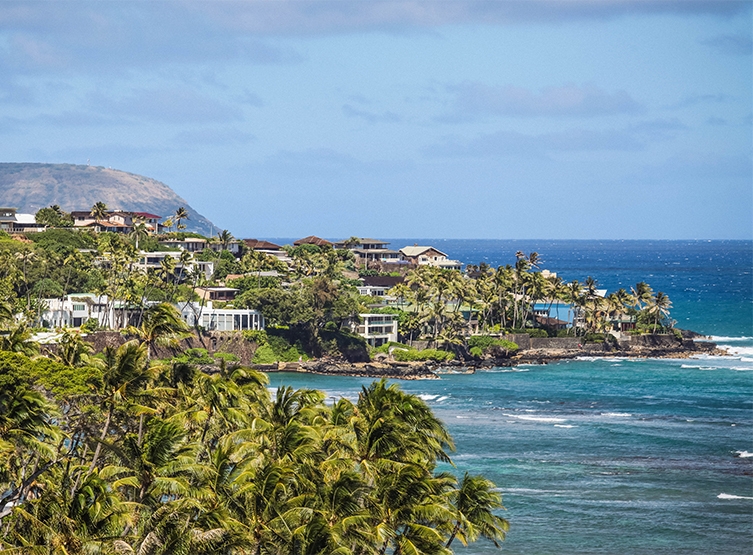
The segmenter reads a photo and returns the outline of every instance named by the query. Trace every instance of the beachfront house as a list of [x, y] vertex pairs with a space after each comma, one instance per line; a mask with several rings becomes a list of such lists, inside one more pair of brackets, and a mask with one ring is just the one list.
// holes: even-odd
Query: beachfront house
[[388, 342], [396, 342], [398, 335], [398, 316], [391, 314], [375, 314], [368, 313], [364, 314], [359, 314], [361, 324], [353, 323], [351, 326], [352, 330], [366, 340], [368, 344], [373, 347], [377, 347]]
[[203, 304], [194, 302], [179, 303], [177, 306], [184, 321], [191, 327], [196, 327], [197, 325], [207, 331], [228, 331], [261, 330], [265, 329], [265, 320], [260, 311], [248, 309], [214, 308], [211, 300]]
[[38, 323], [40, 327], [53, 328], [79, 327], [92, 319], [97, 321], [98, 327], [117, 329], [130, 325], [135, 325], [142, 311], [141, 307], [134, 306], [123, 301], [110, 299], [105, 295], [98, 295], [90, 293], [68, 294], [61, 298], [42, 299], [43, 308], [40, 313]]

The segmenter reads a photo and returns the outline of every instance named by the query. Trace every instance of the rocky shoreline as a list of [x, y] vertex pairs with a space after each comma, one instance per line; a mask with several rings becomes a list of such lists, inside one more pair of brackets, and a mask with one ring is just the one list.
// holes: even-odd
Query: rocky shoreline
[[327, 358], [295, 363], [280, 363], [272, 365], [251, 365], [255, 369], [266, 372], [295, 372], [366, 378], [385, 378], [406, 380], [437, 379], [444, 373], [466, 373], [471, 374], [477, 371], [497, 367], [511, 367], [523, 364], [544, 364], [587, 357], [618, 358], [661, 358], [684, 359], [700, 355], [723, 356], [728, 354], [725, 350], [719, 349], [715, 343], [704, 341], [699, 342], [691, 339], [671, 342], [659, 339], [652, 341], [642, 341], [640, 345], [632, 345], [607, 343], [585, 344], [576, 349], [549, 348], [525, 349], [510, 357], [490, 357], [479, 360], [456, 360], [446, 363], [381, 361], [383, 362], [362, 362], [350, 363], [342, 359]]

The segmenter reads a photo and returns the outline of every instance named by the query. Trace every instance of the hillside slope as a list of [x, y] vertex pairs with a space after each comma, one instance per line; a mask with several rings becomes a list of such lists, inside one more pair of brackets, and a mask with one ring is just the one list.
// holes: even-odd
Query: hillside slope
[[[150, 212], [166, 218], [183, 205], [189, 213], [190, 219], [184, 222], [189, 230], [210, 235], [212, 223], [193, 208], [165, 184], [150, 178], [117, 170], [91, 166], [63, 164], [15, 163], [0, 163], [0, 205], [15, 208], [24, 213], [34, 213], [44, 207], [57, 204], [65, 211], [90, 209], [97, 201], [102, 201], [111, 209], [117, 209]], [[214, 226], [215, 234], [218, 227]]]

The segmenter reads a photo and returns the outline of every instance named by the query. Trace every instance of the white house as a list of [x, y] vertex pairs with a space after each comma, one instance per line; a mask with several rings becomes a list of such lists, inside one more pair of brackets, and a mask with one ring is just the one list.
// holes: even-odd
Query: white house
[[41, 327], [52, 328], [79, 327], [91, 319], [97, 320], [99, 326], [113, 329], [117, 329], [134, 323], [142, 309], [118, 300], [112, 301], [105, 295], [100, 296], [90, 293], [69, 294], [62, 298], [43, 299], [44, 310], [40, 313]]
[[446, 269], [451, 269], [460, 270], [463, 264], [456, 260], [449, 260], [446, 254], [431, 246], [421, 246], [415, 245], [402, 248], [400, 252], [406, 260], [410, 261], [413, 265], [428, 265]]
[[208, 301], [205, 305], [193, 302], [179, 303], [177, 306], [185, 322], [192, 327], [199, 325], [205, 330], [213, 331], [264, 330], [265, 322], [263, 315], [258, 310], [225, 308], [219, 309], [213, 308], [212, 302]]
[[211, 279], [215, 269], [213, 261], [205, 261], [191, 260], [182, 268], [183, 265], [179, 261], [181, 254], [179, 251], [168, 251], [146, 252], [143, 251], [139, 253], [139, 258], [134, 267], [144, 271], [150, 268], [160, 270], [162, 261], [168, 257], [173, 258], [176, 263], [175, 268], [175, 273], [180, 274], [181, 267], [183, 270], [183, 279], [187, 278], [189, 273], [195, 269], [201, 272], [207, 280]]
[[371, 346], [376, 347], [388, 342], [396, 342], [398, 331], [398, 319], [397, 315], [389, 314], [374, 314], [368, 313], [359, 315], [363, 323], [352, 326], [354, 332], [363, 337]]

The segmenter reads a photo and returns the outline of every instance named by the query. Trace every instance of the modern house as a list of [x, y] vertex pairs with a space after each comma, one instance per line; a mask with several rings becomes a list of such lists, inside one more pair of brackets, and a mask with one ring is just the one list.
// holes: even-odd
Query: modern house
[[384, 297], [390, 289], [403, 282], [404, 278], [400, 277], [386, 276], [368, 276], [361, 278], [362, 284], [357, 287], [359, 294], [365, 296]]
[[192, 237], [187, 237], [183, 239], [163, 239], [159, 240], [159, 244], [167, 248], [176, 248], [193, 253], [203, 251], [207, 246], [207, 240], [202, 238]]
[[212, 302], [208, 301], [204, 305], [192, 302], [180, 303], [178, 307], [184, 321], [191, 327], [199, 326], [208, 331], [225, 331], [262, 330], [266, 327], [263, 315], [257, 310], [246, 309], [214, 308]]
[[399, 251], [388, 249], [389, 242], [367, 238], [363, 238], [357, 243], [351, 243], [347, 240], [341, 241], [334, 244], [335, 249], [347, 249], [354, 253], [356, 265], [368, 265], [369, 262], [391, 263], [393, 264], [402, 262], [403, 258]]
[[462, 267], [462, 263], [456, 260], [452, 260], [448, 259], [446, 254], [431, 246], [421, 246], [416, 245], [404, 247], [399, 251], [405, 259], [415, 266], [424, 265], [434, 266], [445, 269], [449, 269], [460, 270]]
[[18, 213], [16, 208], [0, 208], [0, 230], [10, 233], [31, 232], [37, 232], [44, 231], [45, 227], [41, 225], [37, 224], [34, 214]]
[[69, 294], [62, 298], [42, 299], [44, 308], [40, 315], [40, 323], [42, 327], [51, 328], [79, 327], [91, 319], [97, 320], [99, 326], [117, 330], [128, 325], [136, 324], [142, 309], [118, 300], [111, 300], [105, 295], [100, 296], [90, 293]]
[[377, 347], [389, 342], [396, 342], [398, 335], [398, 319], [397, 315], [389, 314], [369, 314], [359, 314], [362, 324], [352, 324], [353, 331], [362, 337], [373, 347]]
[[190, 260], [185, 266], [179, 261], [181, 254], [179, 251], [168, 251], [146, 252], [141, 251], [135, 267], [140, 270], [145, 271], [151, 268], [157, 270], [161, 269], [162, 261], [166, 258], [172, 258], [175, 262], [175, 274], [185, 279], [191, 272], [198, 271], [207, 279], [211, 279], [214, 273], [215, 267], [213, 261], [206, 261]]

